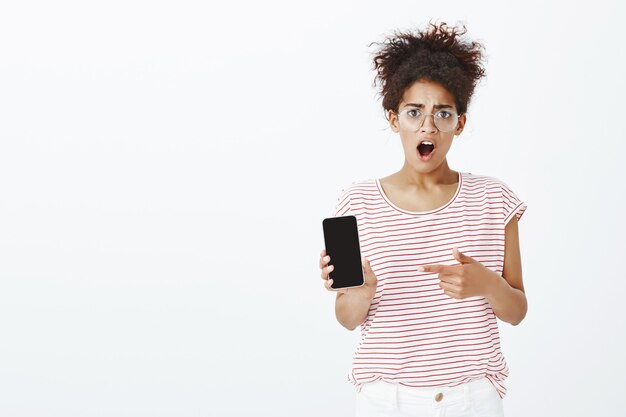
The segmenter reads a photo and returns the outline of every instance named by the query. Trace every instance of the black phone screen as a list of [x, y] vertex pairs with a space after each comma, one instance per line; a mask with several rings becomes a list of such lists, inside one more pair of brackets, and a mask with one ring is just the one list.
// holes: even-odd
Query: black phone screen
[[363, 285], [364, 281], [361, 258], [357, 221], [355, 215], [348, 215], [328, 218], [323, 219], [323, 227], [326, 253], [330, 258], [329, 265], [333, 265], [334, 269], [329, 274], [329, 278], [333, 279], [332, 289], [360, 286]]

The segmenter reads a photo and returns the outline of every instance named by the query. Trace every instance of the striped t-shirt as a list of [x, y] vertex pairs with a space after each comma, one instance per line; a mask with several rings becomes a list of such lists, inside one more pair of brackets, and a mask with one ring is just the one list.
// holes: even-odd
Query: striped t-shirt
[[505, 224], [515, 215], [519, 220], [527, 207], [505, 183], [493, 177], [461, 172], [455, 195], [441, 208], [424, 212], [411, 212], [395, 206], [384, 193], [378, 178], [354, 182], [341, 190], [333, 216], [353, 215], [357, 218], [361, 255], [369, 260], [378, 281], [376, 292], [366, 319], [361, 325], [361, 338], [355, 353], [348, 379], [360, 391], [362, 384], [382, 379], [387, 381], [415, 387], [455, 386], [485, 376], [495, 387], [503, 399], [506, 394], [505, 380], [510, 372], [501, 350], [497, 319], [490, 305], [484, 297], [452, 298], [444, 293], [437, 273], [416, 271], [418, 266], [429, 264], [457, 265], [452, 250], [453, 246], [502, 276], [504, 263]]

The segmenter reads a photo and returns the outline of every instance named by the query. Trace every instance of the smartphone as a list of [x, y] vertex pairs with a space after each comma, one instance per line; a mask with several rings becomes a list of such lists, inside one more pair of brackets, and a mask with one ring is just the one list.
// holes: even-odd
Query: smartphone
[[326, 253], [330, 258], [329, 265], [333, 265], [334, 269], [329, 274], [329, 278], [334, 279], [331, 288], [335, 289], [357, 287], [362, 286], [364, 282], [357, 222], [355, 215], [348, 215], [328, 218], [323, 219], [323, 229]]

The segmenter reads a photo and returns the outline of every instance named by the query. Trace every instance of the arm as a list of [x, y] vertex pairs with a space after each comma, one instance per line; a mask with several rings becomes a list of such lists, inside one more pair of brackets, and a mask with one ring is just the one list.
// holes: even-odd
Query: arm
[[[367, 317], [372, 300], [375, 296], [377, 285], [377, 279], [367, 258], [362, 258], [362, 262], [364, 275], [364, 283], [361, 287], [343, 288], [333, 291], [337, 291], [335, 306], [335, 314], [337, 319], [340, 324], [349, 330], [353, 330], [359, 325], [363, 323]], [[330, 291], [333, 282], [332, 278], [329, 278], [329, 272], [333, 270], [333, 265], [327, 265], [331, 258], [327, 256], [324, 249], [321, 254], [320, 265], [322, 269], [322, 279], [326, 279], [325, 286]]]
[[513, 325], [519, 324], [524, 318], [527, 312], [527, 301], [524, 290], [522, 279], [522, 272], [518, 228], [518, 219], [514, 215], [505, 228], [505, 255], [503, 276], [497, 276], [486, 298], [498, 318]]
[[351, 291], [354, 289], [349, 289], [344, 293], [338, 292], [336, 297], [335, 310], [336, 318], [340, 324], [349, 330], [353, 330], [359, 325], [364, 322], [367, 316], [375, 291]]
[[496, 316], [502, 320], [515, 325], [519, 324], [525, 316], [527, 311], [527, 302], [522, 281], [521, 261], [518, 232], [517, 217], [513, 216], [505, 228], [505, 250], [503, 276], [485, 266], [476, 260], [462, 253], [455, 246], [452, 253], [459, 264], [455, 265], [445, 265], [439, 264], [419, 266], [417, 270], [421, 271], [438, 273], [441, 287], [448, 296], [458, 299], [476, 296], [482, 296], [489, 302]]

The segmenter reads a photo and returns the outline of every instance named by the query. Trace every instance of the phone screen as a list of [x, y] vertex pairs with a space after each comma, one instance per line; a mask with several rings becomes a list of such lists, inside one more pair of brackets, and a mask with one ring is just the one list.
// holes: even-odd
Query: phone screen
[[335, 289], [360, 286], [364, 283], [357, 222], [357, 218], [353, 215], [328, 218], [323, 219], [323, 227], [326, 253], [330, 258], [329, 265], [333, 265], [334, 269], [329, 274], [329, 278], [333, 279], [333, 285], [330, 287]]

